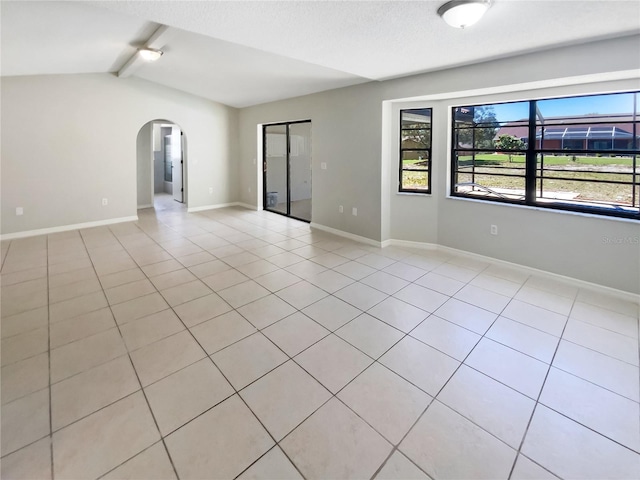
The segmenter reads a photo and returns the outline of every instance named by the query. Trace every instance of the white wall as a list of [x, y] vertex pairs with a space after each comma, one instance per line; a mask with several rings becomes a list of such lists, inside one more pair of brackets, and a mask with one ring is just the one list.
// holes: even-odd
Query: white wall
[[[381, 100], [378, 83], [368, 83], [356, 89], [339, 89], [324, 93], [243, 109], [239, 112], [239, 147], [240, 199], [243, 203], [259, 206], [262, 200], [256, 194], [256, 185], [261, 179], [261, 160], [258, 156], [256, 125], [283, 121], [312, 120], [311, 141], [313, 222], [374, 239], [380, 238], [380, 142]], [[358, 217], [350, 214], [352, 207], [358, 207]], [[338, 205], [344, 205], [344, 214], [338, 212]], [[327, 164], [326, 171], [319, 168], [322, 162]]]
[[146, 123], [140, 130], [137, 136], [136, 146], [137, 156], [137, 208], [153, 206], [153, 196], [156, 188], [151, 180], [154, 174], [153, 170], [155, 165], [152, 160], [153, 152], [153, 137], [154, 129], [153, 123]]
[[[135, 78], [120, 79], [110, 74], [84, 74], [44, 76], [3, 77], [1, 86], [2, 170], [1, 188], [2, 212], [1, 232], [5, 234], [73, 224], [135, 216], [137, 203], [136, 171], [137, 135], [142, 126], [153, 119], [167, 119], [181, 126], [188, 138], [188, 207], [195, 207], [232, 202], [237, 196], [237, 174], [234, 167], [234, 158], [237, 139], [237, 110], [214, 102]], [[15, 209], [18, 205], [24, 208], [24, 216], [15, 216]], [[101, 198], [109, 198], [108, 207], [101, 206]], [[213, 187], [213, 194], [209, 194], [209, 187]]]
[[[253, 187], [258, 179], [258, 169], [253, 162], [257, 152], [256, 124], [310, 118], [313, 122], [313, 222], [378, 241], [393, 239], [440, 244], [640, 294], [640, 249], [639, 245], [606, 243], [602, 238], [636, 238], [640, 236], [639, 222], [579, 215], [447, 198], [449, 106], [473, 97], [474, 101], [489, 99], [527, 98], [532, 95], [568, 95], [640, 88], [637, 70], [640, 66], [640, 35], [563, 48], [384, 82], [371, 83], [243, 109], [239, 116], [240, 154], [240, 195], [244, 203], [260, 205]], [[434, 106], [433, 145], [433, 195], [420, 196], [397, 193], [398, 110], [402, 107]], [[610, 72], [623, 72], [636, 69], [634, 78], [622, 81], [606, 81]], [[499, 237], [489, 237], [489, 224], [499, 224]], [[592, 75], [584, 85], [570, 77]], [[521, 92], [499, 94], [518, 84]], [[358, 206], [358, 217], [350, 216], [352, 206]], [[319, 170], [320, 162], [327, 162], [328, 170]], [[345, 205], [345, 213], [338, 214], [339, 204]], [[539, 90], [541, 82], [546, 82], [546, 90]]]

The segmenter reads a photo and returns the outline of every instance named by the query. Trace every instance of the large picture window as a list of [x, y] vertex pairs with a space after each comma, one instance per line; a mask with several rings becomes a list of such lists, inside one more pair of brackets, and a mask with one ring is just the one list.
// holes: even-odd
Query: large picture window
[[399, 192], [430, 193], [431, 189], [431, 116], [432, 110], [428, 108], [420, 109], [400, 110], [400, 153]]
[[451, 194], [456, 196], [640, 219], [640, 92], [573, 97], [456, 107], [452, 109], [452, 171]]

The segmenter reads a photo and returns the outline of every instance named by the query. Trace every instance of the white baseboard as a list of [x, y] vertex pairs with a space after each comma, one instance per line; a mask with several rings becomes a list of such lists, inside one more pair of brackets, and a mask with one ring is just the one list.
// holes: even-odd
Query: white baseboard
[[437, 250], [439, 247], [439, 245], [430, 243], [411, 241], [403, 240], [390, 239], [383, 242], [383, 246], [395, 246], [399, 247], [420, 249], [433, 250]]
[[599, 284], [523, 265], [487, 256], [432, 243], [409, 241], [405, 240], [389, 239], [381, 242], [315, 223], [311, 223], [310, 227], [366, 244], [382, 248], [390, 246], [428, 250], [433, 250], [446, 252], [486, 262], [489, 262], [533, 274], [571, 283], [580, 288], [586, 288], [608, 294], [629, 301], [640, 303], [640, 294], [625, 291]]
[[256, 211], [262, 210], [260, 208], [254, 205], [247, 204], [242, 202], [235, 202], [235, 205], [238, 206], [251, 210]]
[[581, 288], [586, 288], [609, 294], [625, 300], [640, 303], [640, 295], [606, 286], [543, 270], [507, 261], [446, 246], [434, 244], [391, 239], [386, 242], [393, 246], [434, 250], [446, 252], [485, 262], [489, 262], [518, 270], [527, 273], [542, 276], [569, 283]]
[[309, 227], [313, 228], [330, 233], [373, 246], [380, 247], [382, 246], [382, 243], [365, 237], [354, 234], [336, 229], [312, 222]]
[[53, 227], [33, 230], [0, 235], [0, 240], [9, 240], [29, 237], [63, 232], [73, 230], [90, 228], [109, 225], [126, 222], [135, 221], [139, 220], [137, 216], [130, 216], [128, 217], [123, 217], [105, 220]]
[[139, 210], [142, 209], [151, 208], [155, 206], [152, 204], [144, 204], [146, 205], [141, 205], [137, 206], [138, 211]]
[[188, 213], [193, 213], [202, 211], [211, 210], [229, 207], [235, 206], [239, 203], [235, 202], [229, 202], [231, 203], [216, 204], [212, 205], [208, 205], [196, 207], [189, 207], [187, 210]]
[[188, 213], [192, 213], [209, 210], [238, 206], [251, 210], [257, 210], [257, 207], [252, 205], [241, 202], [232, 202], [228, 203], [211, 205], [196, 207], [188, 208], [187, 211]]

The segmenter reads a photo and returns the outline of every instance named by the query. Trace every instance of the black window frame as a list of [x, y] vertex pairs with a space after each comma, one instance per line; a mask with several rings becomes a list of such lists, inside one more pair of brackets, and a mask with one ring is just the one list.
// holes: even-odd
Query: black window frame
[[[598, 149], [592, 148], [564, 150], [544, 148], [543, 140], [537, 136], [537, 130], [540, 126], [537, 120], [537, 103], [541, 101], [623, 94], [635, 94], [638, 100], [640, 96], [640, 91], [633, 90], [623, 92], [569, 96], [502, 102], [498, 101], [479, 104], [470, 104], [451, 107], [451, 115], [450, 186], [449, 193], [451, 197], [463, 198], [498, 203], [521, 205], [553, 210], [576, 212], [611, 217], [640, 220], [640, 117], [637, 113], [638, 105], [633, 105], [636, 112], [628, 123], [632, 124], [632, 146], [628, 149]], [[514, 151], [525, 155], [524, 171], [525, 193], [522, 199], [494, 196], [482, 196], [456, 191], [458, 173], [467, 173], [460, 172], [456, 154], [462, 153], [466, 154], [485, 153], [493, 151], [505, 153], [507, 150], [484, 148], [460, 148], [456, 143], [456, 133], [460, 128], [456, 126], [456, 109], [468, 107], [483, 107], [510, 103], [529, 103], [527, 124], [528, 132], [527, 140], [534, 138], [534, 141], [527, 141], [523, 149]], [[538, 153], [543, 156], [557, 154], [578, 155], [583, 154], [596, 156], [600, 154], [613, 155], [623, 155], [632, 157], [632, 169], [629, 182], [579, 179], [572, 178], [567, 180], [591, 183], [602, 183], [629, 185], [632, 190], [632, 207], [622, 204], [607, 206], [602, 206], [565, 202], [559, 199], [548, 201], [537, 199], [538, 179], [544, 179], [544, 167], [540, 168], [538, 162]], [[637, 211], [629, 211], [630, 207]]]
[[[399, 162], [398, 193], [431, 194], [432, 188], [432, 152], [433, 130], [433, 108], [429, 107], [419, 108], [401, 109], [399, 112]], [[403, 131], [410, 130], [424, 130], [424, 128], [418, 129], [411, 129], [403, 128], [403, 113], [408, 112], [424, 112], [425, 110], [429, 111], [430, 124], [429, 129], [429, 148], [403, 148]], [[404, 152], [426, 152], [427, 156], [427, 169], [409, 169], [404, 167], [403, 158]], [[403, 173], [406, 171], [411, 171], [426, 172], [427, 176], [427, 184], [425, 188], [404, 188], [403, 183]]]

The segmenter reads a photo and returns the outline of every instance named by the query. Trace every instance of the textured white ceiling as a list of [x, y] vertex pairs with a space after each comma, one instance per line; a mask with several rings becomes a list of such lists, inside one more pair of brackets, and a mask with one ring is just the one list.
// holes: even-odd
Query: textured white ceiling
[[303, 95], [334, 88], [361, 83], [367, 80], [339, 71], [292, 59], [288, 57], [274, 54], [192, 33], [179, 30], [164, 49], [164, 56], [155, 63], [144, 65], [133, 75], [178, 89], [187, 90], [191, 93], [207, 98], [211, 98], [232, 106], [241, 107]]
[[230, 105], [240, 107], [368, 81], [399, 77], [564, 45], [640, 32], [640, 0], [496, 0], [480, 23], [465, 30], [452, 29], [438, 17], [436, 11], [445, 0], [393, 1], [342, 0], [338, 1], [153, 1], [16, 2], [3, 0], [0, 4], [2, 20], [2, 75], [117, 71], [159, 23], [181, 29], [164, 48], [165, 54], [158, 62], [144, 66], [134, 75]]
[[132, 45], [147, 39], [158, 26], [146, 20], [98, 8], [83, 3], [61, 2], [26, 2], [0, 1], [1, 34], [1, 75], [27, 75], [108, 72], [118, 69], [136, 50]]
[[437, 8], [447, 0], [392, 1], [186, 1], [156, 1], [98, 2], [105, 7], [205, 35], [372, 79], [385, 79], [544, 48], [640, 30], [640, 1], [634, 0], [496, 0], [480, 23], [465, 30], [450, 28], [437, 14]]

